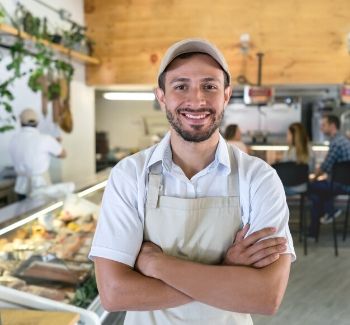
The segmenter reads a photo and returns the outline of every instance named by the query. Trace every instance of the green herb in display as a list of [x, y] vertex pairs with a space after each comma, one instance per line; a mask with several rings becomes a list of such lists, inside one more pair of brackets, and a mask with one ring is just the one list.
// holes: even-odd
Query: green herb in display
[[81, 286], [76, 290], [75, 295], [72, 301], [72, 304], [79, 307], [85, 308], [89, 306], [91, 302], [95, 299], [98, 293], [96, 281], [95, 276], [93, 276], [90, 278]]

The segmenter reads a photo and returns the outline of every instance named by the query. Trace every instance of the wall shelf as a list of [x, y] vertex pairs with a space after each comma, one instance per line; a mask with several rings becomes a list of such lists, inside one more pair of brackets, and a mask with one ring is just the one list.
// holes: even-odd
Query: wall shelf
[[51, 48], [55, 51], [63, 54], [74, 59], [85, 63], [97, 65], [100, 64], [100, 60], [94, 57], [89, 56], [62, 46], [62, 45], [57, 44], [41, 39], [37, 39], [33, 36], [25, 32], [21, 31], [20, 30], [20, 34], [17, 29], [9, 25], [4, 24], [0, 24], [0, 34], [6, 34], [14, 36], [18, 36], [22, 39], [40, 43]]

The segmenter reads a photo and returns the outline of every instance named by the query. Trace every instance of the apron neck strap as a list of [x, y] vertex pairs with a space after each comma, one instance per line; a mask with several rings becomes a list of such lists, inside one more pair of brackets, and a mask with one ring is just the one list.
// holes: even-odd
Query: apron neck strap
[[230, 164], [231, 171], [228, 178], [228, 190], [229, 196], [239, 196], [239, 183], [238, 170], [238, 166], [236, 158], [233, 152], [233, 150], [232, 146], [227, 143], [226, 143], [229, 156]]
[[148, 208], [153, 208], [153, 209], [157, 207], [159, 196], [159, 192], [161, 191], [162, 183], [162, 163], [161, 161], [150, 167], [150, 169], [148, 179], [148, 183], [147, 200], [146, 204]]

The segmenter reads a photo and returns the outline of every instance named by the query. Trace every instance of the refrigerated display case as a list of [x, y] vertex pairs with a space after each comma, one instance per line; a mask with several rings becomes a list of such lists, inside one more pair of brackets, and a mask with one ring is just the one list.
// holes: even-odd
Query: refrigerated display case
[[26, 212], [21, 213], [10, 218], [0, 213], [0, 308], [22, 308], [46, 310], [61, 310], [75, 312], [80, 314], [80, 324], [94, 325], [102, 324], [108, 315], [101, 305], [95, 282], [93, 264], [87, 257], [95, 228], [99, 207], [106, 182], [104, 179], [65, 199], [47, 203]]

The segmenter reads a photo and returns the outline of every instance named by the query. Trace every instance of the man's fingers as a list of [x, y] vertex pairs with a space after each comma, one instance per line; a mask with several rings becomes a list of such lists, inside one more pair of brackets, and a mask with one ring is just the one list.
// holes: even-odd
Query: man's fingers
[[263, 259], [262, 259], [252, 265], [256, 268], [262, 268], [271, 264], [279, 259], [280, 256], [281, 255], [276, 253], [268, 256]]
[[251, 234], [247, 237], [245, 238], [243, 242], [245, 247], [248, 247], [252, 245], [258, 241], [264, 238], [272, 235], [276, 232], [276, 228], [272, 227], [267, 227], [269, 228], [264, 228]]
[[246, 224], [241, 230], [237, 232], [235, 240], [235, 243], [242, 241], [247, 233], [249, 229], [250, 225], [248, 224]]
[[265, 249], [270, 247], [274, 247], [282, 244], [286, 244], [287, 240], [283, 237], [276, 237], [272, 238], [264, 239], [250, 246], [247, 250], [247, 255], [249, 256], [253, 255], [258, 252]]
[[269, 247], [262, 249], [258, 251], [254, 254], [250, 256], [250, 261], [251, 259], [252, 263], [255, 263], [265, 258], [274, 254], [279, 254], [285, 252], [287, 247], [286, 246], [285, 244], [280, 244], [278, 245]]

